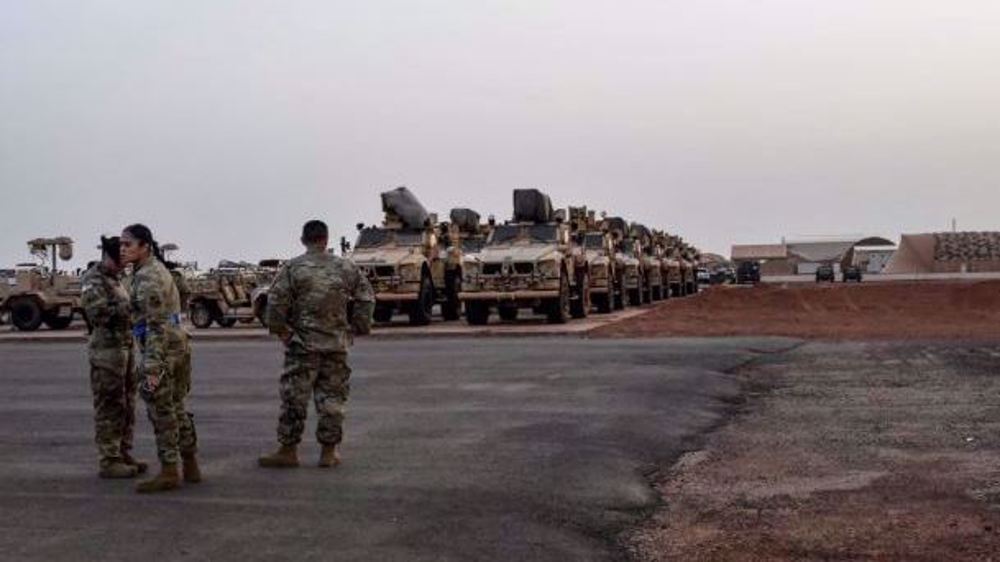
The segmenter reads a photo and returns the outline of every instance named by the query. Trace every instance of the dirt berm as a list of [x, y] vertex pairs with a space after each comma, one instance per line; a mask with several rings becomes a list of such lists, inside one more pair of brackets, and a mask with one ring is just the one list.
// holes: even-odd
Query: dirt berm
[[593, 337], [633, 337], [770, 335], [833, 340], [883, 339], [928, 340], [977, 340], [1000, 341], [1000, 281], [975, 282], [923, 282], [819, 285], [803, 284], [714, 287], [693, 298], [673, 299], [662, 303], [649, 313], [595, 330], [589, 334]]

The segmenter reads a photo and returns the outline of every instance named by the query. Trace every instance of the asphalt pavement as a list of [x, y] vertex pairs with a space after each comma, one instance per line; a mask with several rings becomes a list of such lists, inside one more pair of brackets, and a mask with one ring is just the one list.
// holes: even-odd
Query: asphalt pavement
[[[669, 465], [702, 433], [719, 423], [739, 389], [727, 371], [765, 352], [788, 346], [788, 339], [596, 340], [534, 337], [524, 338], [362, 340], [350, 356], [354, 370], [342, 466], [332, 471], [315, 468], [314, 411], [307, 429], [301, 469], [278, 471], [256, 468], [256, 456], [274, 449], [281, 349], [268, 341], [200, 341], [195, 344], [195, 385], [191, 402], [201, 442], [204, 482], [165, 495], [138, 496], [129, 481], [98, 480], [84, 345], [72, 343], [22, 343], [0, 346], [0, 549], [5, 560], [607, 560], [624, 557], [615, 537], [647, 516], [660, 500], [649, 484], [653, 472]], [[153, 435], [140, 403], [137, 454], [154, 462]]]

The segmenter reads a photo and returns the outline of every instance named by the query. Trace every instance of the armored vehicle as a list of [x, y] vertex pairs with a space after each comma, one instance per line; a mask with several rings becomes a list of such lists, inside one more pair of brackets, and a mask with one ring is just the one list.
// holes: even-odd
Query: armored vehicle
[[440, 304], [442, 316], [445, 320], [458, 320], [461, 308], [459, 294], [461, 287], [461, 249], [456, 246], [448, 248], [440, 235], [441, 229], [436, 223], [436, 218], [428, 213], [416, 197], [405, 186], [381, 194], [384, 221], [381, 226], [359, 225], [359, 234], [350, 257], [368, 277], [375, 292], [376, 301], [374, 319], [378, 322], [389, 322], [397, 311], [407, 313], [412, 326], [430, 324], [434, 304]]
[[833, 264], [825, 263], [817, 267], [815, 274], [815, 279], [817, 283], [824, 282], [828, 282], [832, 283], [835, 282], [835, 270]]
[[602, 228], [608, 231], [611, 236], [618, 276], [619, 287], [615, 307], [621, 310], [627, 306], [638, 306], [642, 304], [642, 297], [645, 285], [645, 268], [638, 245], [629, 235], [629, 229], [627, 221], [620, 217], [605, 217], [602, 222]]
[[632, 237], [638, 245], [639, 252], [644, 265], [645, 276], [644, 285], [645, 290], [642, 294], [642, 302], [647, 303], [664, 299], [662, 265], [656, 249], [653, 244], [652, 232], [644, 225], [637, 223], [633, 223], [631, 229]]
[[550, 323], [565, 323], [571, 317], [581, 318], [587, 316], [591, 304], [590, 297], [589, 269], [584, 251], [573, 239], [564, 215], [554, 211], [548, 196], [535, 189], [514, 190], [514, 212], [512, 221], [495, 227], [490, 234], [482, 251], [464, 260], [462, 290], [460, 297], [464, 304], [468, 323], [475, 325], [486, 324], [494, 306], [502, 320], [511, 321], [516, 319], [521, 308], [530, 308], [537, 313], [544, 313]]
[[9, 314], [12, 324], [18, 329], [24, 331], [35, 331], [43, 323], [51, 329], [64, 329], [70, 325], [76, 313], [80, 311], [80, 296], [81, 290], [79, 277], [58, 270], [58, 260], [69, 261], [73, 255], [73, 241], [67, 237], [33, 239], [28, 242], [29, 252], [40, 260], [38, 264], [20, 264], [13, 272], [13, 276], [6, 279], [7, 295], [0, 311]]
[[592, 303], [598, 313], [610, 313], [622, 300], [621, 293], [623, 289], [621, 279], [621, 271], [615, 249], [615, 244], [611, 233], [598, 222], [594, 211], [588, 211], [586, 207], [568, 207], [572, 233], [583, 248], [589, 269], [590, 289]]
[[680, 297], [685, 295], [684, 275], [678, 249], [673, 246], [673, 237], [662, 231], [654, 231], [654, 243], [661, 257], [662, 273], [664, 288], [664, 297]]
[[735, 278], [736, 284], [758, 284], [761, 280], [760, 267], [760, 263], [756, 261], [743, 261], [738, 263], [736, 270]]
[[682, 270], [686, 295], [692, 295], [698, 292], [697, 270], [699, 258], [697, 250], [691, 246], [682, 242], [681, 259]]
[[188, 294], [188, 317], [195, 327], [204, 329], [210, 327], [213, 322], [222, 327], [232, 327], [238, 322], [252, 322], [256, 316], [254, 304], [255, 291], [270, 282], [270, 278], [264, 277], [257, 267], [249, 263], [223, 260], [214, 270], [185, 278]]
[[862, 282], [863, 277], [862, 270], [859, 266], [851, 265], [844, 268], [842, 272], [842, 281], [845, 283], [853, 281], [858, 283]]

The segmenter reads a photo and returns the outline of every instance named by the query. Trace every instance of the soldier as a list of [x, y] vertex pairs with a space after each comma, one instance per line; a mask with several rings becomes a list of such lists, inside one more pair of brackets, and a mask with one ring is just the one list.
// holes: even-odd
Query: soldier
[[147, 404], [147, 414], [154, 428], [161, 473], [152, 479], [139, 483], [136, 490], [142, 494], [176, 489], [180, 484], [179, 463], [183, 460], [183, 478], [187, 483], [201, 482], [201, 473], [196, 459], [197, 439], [192, 415], [185, 410], [184, 400], [191, 387], [190, 346], [187, 333], [180, 327], [180, 304], [178, 290], [170, 273], [165, 266], [151, 232], [145, 225], [137, 224], [124, 228], [120, 241], [123, 262], [133, 265], [130, 294], [133, 334], [138, 344], [139, 393]]
[[122, 269], [118, 237], [106, 238], [101, 236], [102, 260], [91, 265], [81, 279], [81, 305], [85, 312], [90, 331], [88, 352], [95, 416], [95, 439], [100, 457], [100, 478], [131, 478], [146, 471], [146, 463], [134, 460], [131, 454], [135, 417], [135, 401], [137, 381], [132, 354], [132, 341], [128, 295], [119, 280]]
[[322, 221], [313, 220], [304, 224], [301, 240], [307, 252], [287, 262], [274, 280], [270, 290], [265, 320], [271, 333], [277, 335], [285, 345], [284, 369], [280, 381], [281, 408], [277, 432], [280, 447], [276, 453], [259, 458], [259, 466], [274, 468], [298, 467], [297, 445], [301, 442], [311, 393], [319, 418], [316, 437], [323, 447], [318, 466], [326, 468], [338, 465], [340, 461], [338, 446], [342, 439], [344, 405], [348, 398], [350, 369], [347, 363], [347, 350], [353, 339], [352, 334], [369, 334], [374, 306], [374, 295], [370, 284], [353, 262], [331, 255], [327, 250], [329, 229]]

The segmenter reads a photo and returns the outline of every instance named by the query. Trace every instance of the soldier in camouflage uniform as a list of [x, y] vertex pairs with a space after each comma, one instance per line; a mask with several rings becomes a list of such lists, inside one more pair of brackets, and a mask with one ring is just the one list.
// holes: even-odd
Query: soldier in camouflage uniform
[[347, 351], [354, 334], [370, 333], [374, 299], [372, 287], [353, 262], [334, 256], [327, 251], [328, 229], [322, 221], [310, 221], [304, 225], [301, 240], [307, 252], [287, 262], [274, 280], [269, 292], [266, 320], [270, 331], [285, 343], [284, 370], [280, 380], [281, 407], [277, 433], [280, 447], [276, 453], [258, 458], [261, 467], [298, 467], [297, 445], [301, 442], [311, 394], [319, 417], [316, 436], [322, 446], [319, 467], [331, 467], [340, 463], [338, 447], [343, 435], [344, 405], [348, 398], [350, 369], [347, 363]]
[[136, 374], [132, 356], [132, 341], [128, 295], [119, 280], [122, 269], [118, 237], [101, 238], [102, 259], [90, 267], [81, 280], [81, 305], [86, 315], [90, 331], [88, 352], [95, 416], [95, 438], [100, 458], [99, 476], [103, 478], [131, 478], [146, 471], [147, 465], [131, 457], [135, 419]]
[[161, 256], [149, 229], [143, 225], [131, 225], [124, 230], [121, 237], [122, 260], [133, 265], [129, 297], [133, 330], [138, 346], [139, 393], [147, 404], [147, 414], [154, 428], [161, 471], [155, 478], [139, 483], [136, 491], [144, 493], [172, 490], [180, 485], [179, 463], [183, 462], [183, 476], [185, 482], [200, 482], [201, 474], [196, 458], [197, 438], [192, 415], [186, 411], [184, 401], [191, 387], [190, 346], [187, 333], [180, 327], [180, 301], [177, 287]]

